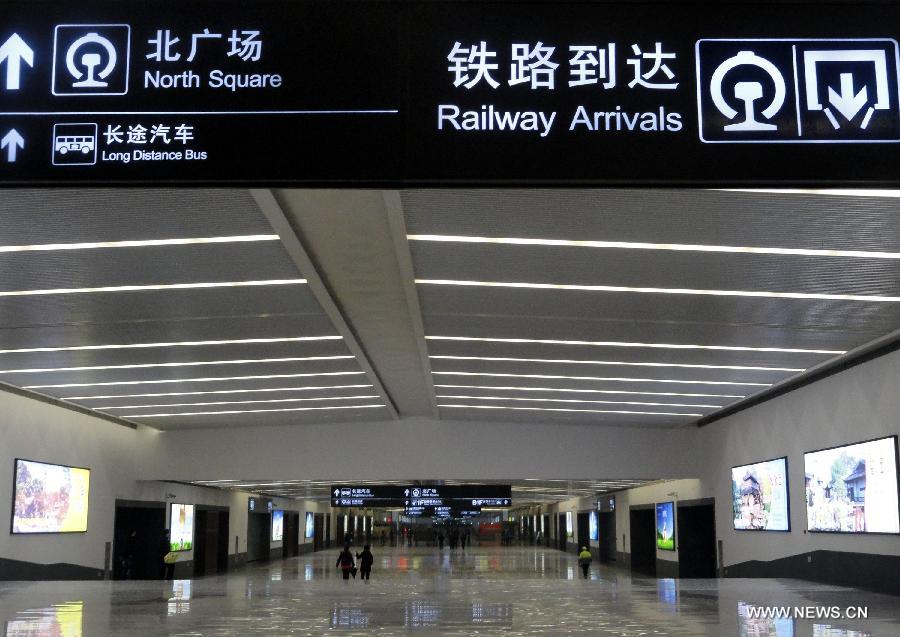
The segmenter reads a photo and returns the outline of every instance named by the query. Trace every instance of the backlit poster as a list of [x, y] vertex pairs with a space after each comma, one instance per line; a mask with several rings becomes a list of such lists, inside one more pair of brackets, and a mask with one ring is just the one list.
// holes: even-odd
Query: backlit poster
[[314, 514], [311, 512], [307, 512], [305, 519], [305, 538], [313, 538], [315, 534], [314, 518]]
[[775, 459], [732, 468], [733, 518], [733, 526], [737, 530], [790, 531], [790, 526], [787, 457]]
[[819, 532], [865, 533], [900, 533], [900, 515], [898, 511], [897, 436], [810, 452], [804, 454], [807, 530]]
[[568, 539], [572, 539], [574, 537], [573, 522], [573, 512], [566, 512], [566, 535]]
[[589, 514], [589, 536], [590, 540], [597, 541], [599, 540], [598, 519], [598, 513], [595, 511], [591, 511]]
[[88, 517], [90, 470], [18, 459], [15, 465], [15, 490], [12, 520], [12, 534], [87, 532]]
[[274, 510], [272, 514], [271, 541], [278, 542], [283, 540], [284, 532], [284, 511], [280, 510]]
[[675, 551], [675, 525], [674, 502], [656, 503], [656, 523], [657, 549]]
[[192, 550], [193, 546], [194, 522], [194, 505], [173, 503], [171, 507], [170, 530], [170, 550], [175, 552]]

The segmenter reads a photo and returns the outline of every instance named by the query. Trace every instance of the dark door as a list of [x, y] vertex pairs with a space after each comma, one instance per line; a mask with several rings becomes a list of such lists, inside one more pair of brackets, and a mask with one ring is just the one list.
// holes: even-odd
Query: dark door
[[698, 578], [711, 578], [716, 577], [716, 547], [714, 505], [709, 503], [703, 505], [678, 507], [677, 524], [679, 571], [679, 577]]
[[557, 526], [557, 538], [559, 550], [565, 551], [567, 550], [566, 523], [566, 513], [562, 513], [558, 515]]
[[247, 540], [248, 544], [247, 557], [247, 562], [260, 561], [268, 560], [270, 556], [270, 514], [266, 513], [250, 513], [248, 516], [248, 523]]
[[[193, 557], [194, 563], [193, 575], [202, 575], [206, 573], [207, 565], [207, 552], [209, 537], [208, 535], [209, 529], [208, 511], [195, 508], [194, 551]], [[215, 527], [211, 530], [215, 533]]]
[[218, 511], [218, 532], [216, 554], [217, 572], [222, 573], [226, 572], [228, 568], [228, 555], [230, 531], [229, 516], [229, 511]]
[[116, 506], [114, 527], [113, 579], [158, 579], [162, 578], [163, 541], [166, 511], [164, 503], [147, 503], [148, 507]]
[[327, 514], [325, 517], [325, 548], [330, 548], [332, 544], [331, 533], [331, 515]]
[[313, 539], [314, 551], [319, 551], [325, 548], [324, 528], [325, 524], [325, 518], [323, 514], [314, 514], [314, 537]]
[[656, 547], [655, 508], [630, 509], [631, 544], [631, 569], [647, 575], [656, 576]]
[[590, 513], [577, 513], [577, 536], [579, 549], [582, 547], [590, 547], [589, 528], [589, 517]]
[[550, 519], [551, 519], [549, 515], [543, 515], [543, 526], [544, 532], [543, 537], [545, 546], [550, 548], [551, 544], [551, 526]]
[[283, 557], [291, 557], [299, 555], [298, 537], [299, 531], [299, 513], [288, 512], [286, 511], [284, 515], [284, 530]]
[[602, 562], [612, 562], [616, 561], [616, 537], [615, 512], [600, 512], [598, 521], [599, 541], [599, 560]]

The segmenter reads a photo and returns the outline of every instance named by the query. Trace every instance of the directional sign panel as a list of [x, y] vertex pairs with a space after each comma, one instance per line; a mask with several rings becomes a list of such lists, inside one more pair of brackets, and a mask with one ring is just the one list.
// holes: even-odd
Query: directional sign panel
[[893, 3], [737, 3], [531, 2], [359, 0], [146, 0], [136, 4], [113, 0], [0, 2], [0, 184], [219, 184], [327, 186], [518, 185], [900, 185], [900, 93], [898, 53], [900, 5]]
[[332, 485], [331, 490], [331, 502], [333, 507], [347, 507], [370, 508], [384, 507], [429, 508], [446, 506], [458, 508], [479, 508], [483, 501], [485, 506], [507, 507], [511, 505], [511, 485], [501, 485], [469, 484], [471, 485], [378, 485], [371, 486], [351, 485]]

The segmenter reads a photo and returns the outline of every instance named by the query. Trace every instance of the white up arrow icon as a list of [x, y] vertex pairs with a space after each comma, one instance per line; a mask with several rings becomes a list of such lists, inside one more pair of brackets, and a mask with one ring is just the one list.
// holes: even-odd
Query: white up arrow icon
[[21, 63], [25, 62], [29, 67], [33, 67], [34, 61], [34, 52], [22, 38], [15, 32], [0, 48], [0, 64], [6, 61], [7, 65], [6, 80], [6, 90], [18, 90], [20, 87]]
[[11, 129], [0, 141], [0, 149], [7, 149], [7, 161], [11, 163], [15, 163], [17, 156], [17, 150], [20, 148], [24, 149], [25, 144], [25, 140], [15, 129]]

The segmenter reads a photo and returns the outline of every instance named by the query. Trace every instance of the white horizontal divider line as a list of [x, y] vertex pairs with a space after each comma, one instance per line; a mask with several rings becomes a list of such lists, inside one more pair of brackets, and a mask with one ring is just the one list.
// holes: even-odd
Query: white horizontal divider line
[[435, 384], [435, 387], [445, 389], [473, 389], [499, 391], [540, 392], [575, 393], [593, 393], [605, 395], [635, 395], [710, 398], [732, 398], [736, 399], [745, 398], [745, 395], [731, 395], [700, 393], [656, 392], [617, 390], [608, 390], [573, 388], [522, 387], [514, 386], [494, 386], [447, 384]]
[[371, 388], [372, 384], [351, 384], [349, 385], [292, 387], [257, 388], [179, 392], [148, 393], [116, 395], [73, 396], [63, 398], [69, 401], [76, 401], [110, 399], [145, 398], [152, 397], [211, 395], [234, 394], [240, 394], [264, 392], [323, 391], [330, 390]]
[[79, 294], [84, 293], [106, 293], [136, 291], [152, 291], [171, 290], [204, 289], [293, 285], [306, 284], [306, 279], [274, 279], [272, 280], [264, 280], [224, 282], [179, 283], [169, 284], [133, 285], [72, 288], [40, 289], [30, 290], [0, 291], [0, 297], [11, 297], [57, 295]]
[[483, 281], [440, 279], [415, 279], [418, 285], [431, 285], [465, 287], [476, 287], [549, 290], [655, 294], [761, 298], [779, 298], [801, 300], [836, 300], [887, 303], [900, 302], [900, 296], [787, 292], [669, 288], [601, 285]]
[[43, 244], [18, 245], [0, 246], [0, 253], [6, 253], [40, 251], [58, 251], [133, 247], [152, 247], [215, 244], [240, 243], [274, 241], [278, 240], [278, 235], [267, 234], [259, 235], [246, 235], [211, 237], [135, 240]]
[[576, 340], [559, 339], [505, 338], [458, 336], [425, 335], [426, 340], [439, 340], [469, 342], [489, 342], [527, 344], [542, 344], [611, 347], [642, 348], [686, 350], [734, 351], [757, 352], [792, 353], [833, 355], [840, 355], [848, 352], [841, 350], [828, 350], [793, 348], [713, 345], [656, 343]]
[[229, 381], [288, 378], [353, 375], [362, 375], [363, 371], [341, 371], [337, 372], [304, 373], [294, 374], [258, 375], [227, 377], [211, 377], [176, 379], [120, 381], [89, 383], [74, 383], [43, 385], [25, 386], [24, 389], [39, 389], [77, 387], [110, 386], [153, 384], [166, 384], [187, 383]]
[[323, 109], [321, 110], [248, 110], [226, 111], [218, 110], [196, 111], [28, 111], [0, 112], [0, 116], [47, 116], [120, 115], [157, 115], [161, 116], [170, 115], [238, 115], [242, 116], [251, 115], [390, 115], [399, 114], [399, 109], [335, 109], [331, 110]]
[[139, 369], [208, 366], [276, 363], [342, 360], [353, 359], [352, 355], [336, 355], [328, 356], [292, 357], [278, 358], [225, 360], [135, 364], [87, 366], [52, 368], [29, 368], [0, 370], [0, 374], [56, 373], [61, 372], [108, 370], [129, 369]]
[[41, 347], [10, 349], [0, 349], [0, 354], [76, 351], [87, 351], [121, 349], [132, 349], [178, 347], [245, 344], [263, 344], [289, 342], [305, 342], [335, 340], [342, 340], [341, 335], [328, 335], [324, 336], [311, 336], [264, 338], [230, 339], [204, 340], [196, 341], [160, 342], [121, 344], [85, 345], [77, 346]]
[[730, 381], [689, 380], [613, 377], [570, 376], [556, 375], [528, 374], [497, 373], [454, 371], [433, 371], [433, 375], [474, 376], [513, 378], [526, 378], [572, 380], [619, 382], [636, 382], [659, 383], [725, 385], [769, 387], [771, 383], [744, 382]]
[[[458, 405], [438, 404], [438, 407], [443, 408], [487, 409], [502, 410], [527, 411], [579, 412], [590, 413], [600, 413], [621, 414], [644, 415], [673, 416], [699, 417], [704, 414], [665, 412], [653, 412], [618, 410], [605, 410], [583, 409], [561, 408], [516, 407], [506, 406], [470, 405]], [[129, 416], [133, 418], [138, 416]]]
[[665, 403], [653, 402], [619, 401], [600, 400], [580, 399], [564, 399], [536, 397], [487, 396], [451, 395], [443, 395], [439, 394], [435, 397], [441, 399], [464, 400], [496, 401], [537, 402], [593, 404], [631, 405], [650, 406], [681, 407], [705, 408], [718, 409], [724, 406], [721, 405], [695, 404]]
[[602, 248], [648, 250], [723, 253], [741, 253], [792, 256], [812, 256], [887, 259], [900, 259], [900, 252], [852, 250], [842, 250], [766, 247], [657, 243], [641, 242], [520, 238], [508, 237], [491, 237], [451, 235], [411, 234], [406, 237], [412, 241], [537, 246]]
[[317, 407], [282, 408], [272, 409], [236, 410], [172, 413], [146, 414], [130, 414], [128, 418], [151, 418], [183, 416], [220, 415], [251, 413], [286, 412], [355, 409], [386, 408], [385, 404], [367, 404], [365, 405], [356, 405]]
[[791, 368], [775, 367], [732, 365], [688, 364], [652, 362], [606, 361], [585, 360], [501, 357], [463, 356], [445, 355], [430, 355], [431, 359], [452, 360], [463, 360], [497, 362], [519, 362], [557, 364], [596, 365], [615, 366], [664, 367], [702, 369], [714, 369], [786, 372], [803, 372], [806, 368]]
[[196, 402], [184, 403], [152, 404], [113, 406], [92, 406], [92, 409], [100, 411], [179, 407], [208, 406], [273, 403], [308, 402], [319, 401], [364, 400], [379, 400], [380, 397], [376, 395], [355, 395], [353, 396], [323, 397], [289, 398], [279, 399], [233, 401]]

